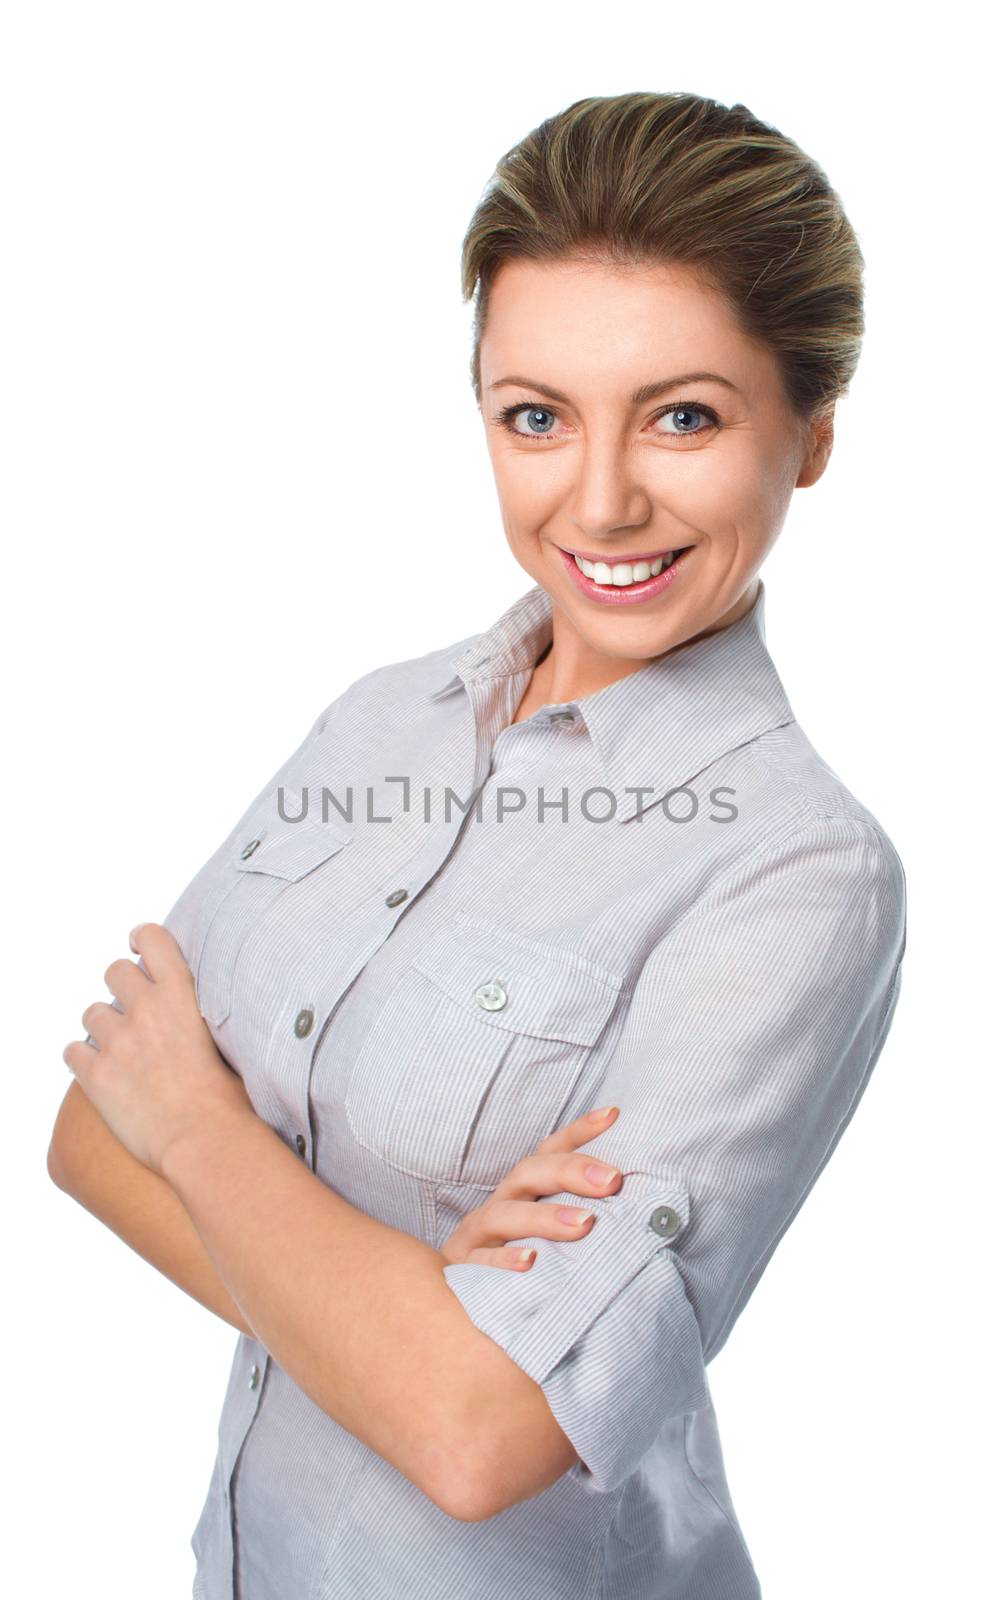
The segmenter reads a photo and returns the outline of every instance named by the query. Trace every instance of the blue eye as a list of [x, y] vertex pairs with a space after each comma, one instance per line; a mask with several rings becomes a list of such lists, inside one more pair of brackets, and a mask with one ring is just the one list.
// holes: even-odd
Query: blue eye
[[[677, 424], [681, 423], [683, 418], [701, 418], [705, 416], [716, 424], [716, 416], [708, 407], [695, 403], [680, 403], [666, 409], [658, 420], [662, 420], [667, 417], [674, 419]], [[694, 427], [686, 427], [683, 433], [669, 429], [659, 429], [660, 432], [672, 432], [675, 437], [687, 436], [708, 430], [702, 428]]]
[[[497, 419], [506, 425], [524, 413], [529, 413], [531, 436], [542, 436], [549, 433], [555, 424], [556, 418], [554, 413], [546, 408], [525, 403], [518, 403], [503, 410], [497, 414]], [[522, 429], [512, 427], [512, 432], [525, 433]]]

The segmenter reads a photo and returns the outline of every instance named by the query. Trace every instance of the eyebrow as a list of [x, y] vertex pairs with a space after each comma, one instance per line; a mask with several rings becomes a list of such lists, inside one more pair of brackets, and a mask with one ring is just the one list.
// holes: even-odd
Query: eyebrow
[[[669, 378], [664, 378], [638, 388], [629, 397], [631, 403], [637, 405], [645, 403], [670, 389], [676, 388], [689, 383], [704, 381], [719, 383], [737, 393], [741, 393], [737, 386], [725, 377], [716, 373], [704, 371], [696, 371]], [[533, 389], [560, 403], [569, 403], [567, 396], [548, 385], [522, 376], [513, 375], [497, 380], [489, 386], [491, 390], [507, 385]]]

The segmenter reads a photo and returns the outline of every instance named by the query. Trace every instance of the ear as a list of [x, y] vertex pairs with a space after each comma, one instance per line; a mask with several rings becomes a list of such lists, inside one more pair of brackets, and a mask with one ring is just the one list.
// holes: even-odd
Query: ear
[[809, 424], [806, 439], [806, 448], [795, 483], [795, 487], [807, 487], [817, 482], [824, 472], [832, 450], [834, 439], [834, 421], [835, 401], [824, 411], [818, 414]]

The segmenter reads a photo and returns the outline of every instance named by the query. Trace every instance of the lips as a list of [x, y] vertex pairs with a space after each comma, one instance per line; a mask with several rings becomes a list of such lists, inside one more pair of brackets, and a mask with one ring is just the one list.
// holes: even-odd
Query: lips
[[[690, 553], [695, 546], [686, 546], [675, 552], [664, 552], [651, 557], [650, 565], [658, 561], [663, 562], [657, 573], [650, 573], [641, 580], [619, 583], [610, 581], [617, 571], [622, 578], [630, 578], [632, 562], [621, 559], [603, 563], [603, 581], [598, 582], [582, 569], [574, 555], [562, 547], [557, 547], [569, 576], [581, 593], [600, 603], [622, 605], [641, 603], [661, 593], [678, 579], [684, 565], [688, 566]], [[666, 564], [665, 559], [669, 554], [674, 558]]]

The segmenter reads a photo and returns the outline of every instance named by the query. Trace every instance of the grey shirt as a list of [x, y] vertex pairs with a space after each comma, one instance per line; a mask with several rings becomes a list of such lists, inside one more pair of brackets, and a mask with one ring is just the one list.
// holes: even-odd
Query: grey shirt
[[549, 1490], [481, 1522], [458, 1522], [307, 1397], [256, 1339], [239, 1335], [221, 1413], [218, 1451], [197, 1529], [194, 1597], [220, 1600], [756, 1600], [761, 1590], [729, 1492], [706, 1372], [858, 1104], [889, 1028], [899, 991], [907, 915], [902, 861], [878, 821], [847, 789], [798, 727], [766, 646], [763, 582], [753, 609], [738, 621], [574, 702], [549, 704], [515, 726], [511, 720], [552, 633], [551, 598], [535, 585], [486, 629], [444, 648], [367, 672], [326, 708], [164, 918], [194, 971], [200, 1007], [224, 1056], [242, 1076], [256, 1110], [331, 1188], [369, 1215], [438, 1246], [545, 1135], [593, 1106], [620, 1105], [615, 1124], [581, 1148], [621, 1168], [621, 1190], [605, 1200], [564, 1193], [544, 1198], [595, 1210], [588, 1236], [560, 1243], [528, 1236], [539, 1255], [525, 1274], [468, 1262], [443, 1272], [473, 1322], [539, 1385], [580, 1459]]

